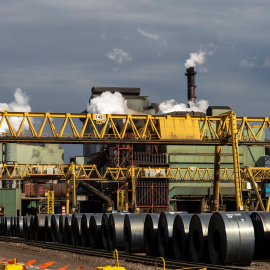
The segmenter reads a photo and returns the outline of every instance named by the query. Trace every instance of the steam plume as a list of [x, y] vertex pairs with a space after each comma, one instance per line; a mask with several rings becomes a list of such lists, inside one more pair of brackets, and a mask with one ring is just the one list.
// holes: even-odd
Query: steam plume
[[[7, 110], [5, 111], [14, 112], [31, 112], [31, 108], [29, 104], [28, 103], [29, 99], [26, 94], [27, 93], [23, 93], [21, 89], [17, 88], [14, 94], [14, 101], [10, 103], [0, 103], [0, 111]], [[20, 117], [11, 117], [8, 119], [10, 119], [12, 126], [15, 131], [17, 131], [19, 127], [22, 120], [22, 118]], [[9, 129], [5, 119], [0, 128], [0, 132], [9, 132]], [[23, 132], [24, 131], [30, 128], [29, 127], [27, 123], [25, 123], [23, 128]]]
[[90, 113], [114, 114], [127, 114], [127, 110], [128, 110], [127, 106], [127, 102], [122, 95], [118, 92], [112, 93], [108, 91], [92, 99], [91, 100], [87, 107], [87, 111]]
[[190, 58], [186, 60], [185, 65], [186, 68], [193, 67], [195, 67], [197, 64], [202, 65], [205, 61], [205, 56], [207, 55], [211, 55], [214, 53], [212, 52], [208, 52], [200, 50], [199, 49], [199, 53], [190, 53]]
[[189, 108], [186, 104], [182, 103], [175, 103], [177, 102], [173, 99], [162, 102], [159, 106], [159, 108], [162, 113], [167, 113], [177, 111], [188, 111], [201, 112], [205, 113], [207, 108], [208, 108], [208, 101], [204, 100], [200, 100], [195, 102], [195, 103], [191, 101], [188, 102], [189, 106]]

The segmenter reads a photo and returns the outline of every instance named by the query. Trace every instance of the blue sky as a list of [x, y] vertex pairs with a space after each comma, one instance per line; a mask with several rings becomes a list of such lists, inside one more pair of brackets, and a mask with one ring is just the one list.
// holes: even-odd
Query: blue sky
[[29, 0], [15, 0], [0, 2], [0, 84], [1, 102], [12, 102], [15, 88], [21, 88], [30, 98], [29, 102], [33, 111], [68, 112], [80, 112], [85, 110], [92, 86], [113, 86], [140, 87], [142, 95], [149, 95], [152, 102], [160, 102], [170, 99], [185, 103], [187, 99], [185, 69], [184, 65], [191, 52], [205, 51], [212, 54], [206, 55], [205, 62], [197, 67], [197, 98], [208, 100], [210, 105], [230, 105], [239, 116], [268, 116], [268, 104], [270, 96], [270, 33], [269, 0], [207, 1], [149, 0], [116, 0], [112, 1], [52, 0], [41, 1]]

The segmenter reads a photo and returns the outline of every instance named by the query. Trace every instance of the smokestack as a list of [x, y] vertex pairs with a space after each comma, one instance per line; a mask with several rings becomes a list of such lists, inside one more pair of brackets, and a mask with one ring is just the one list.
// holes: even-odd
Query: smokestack
[[196, 97], [195, 94], [195, 87], [196, 89], [195, 81], [195, 77], [196, 71], [195, 73], [194, 67], [190, 67], [186, 69], [186, 73], [185, 74], [187, 77], [187, 82], [188, 98], [188, 102], [190, 101], [195, 102]]

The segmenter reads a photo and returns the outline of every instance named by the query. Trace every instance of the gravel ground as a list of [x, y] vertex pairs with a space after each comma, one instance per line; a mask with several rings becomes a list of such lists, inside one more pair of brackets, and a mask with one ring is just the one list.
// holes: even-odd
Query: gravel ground
[[[109, 265], [114, 266], [116, 265], [116, 260], [99, 257], [95, 257], [89, 256], [72, 254], [68, 252], [56, 251], [34, 247], [19, 243], [0, 242], [0, 260], [11, 259], [16, 258], [20, 264], [31, 260], [38, 260], [40, 263], [35, 263], [31, 269], [39, 269], [38, 266], [46, 262], [55, 261], [54, 264], [47, 268], [48, 270], [57, 269], [65, 266], [70, 265], [67, 270], [74, 270], [81, 266], [85, 267], [84, 270], [95, 270], [97, 266], [105, 266]], [[153, 266], [146, 266], [142, 264], [137, 264], [119, 260], [119, 264], [127, 270], [143, 270], [141, 269], [150, 270], [155, 270], [154, 264]], [[270, 270], [270, 260], [268, 261], [253, 261], [250, 267], [241, 267], [242, 269], [244, 268], [248, 270]], [[159, 270], [164, 268], [158, 267]]]

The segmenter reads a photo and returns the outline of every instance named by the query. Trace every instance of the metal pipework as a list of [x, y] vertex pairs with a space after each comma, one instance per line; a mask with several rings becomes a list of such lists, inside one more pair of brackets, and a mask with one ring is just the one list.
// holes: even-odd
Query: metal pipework
[[89, 233], [89, 243], [90, 247], [95, 249], [99, 248], [103, 248], [102, 239], [102, 220], [103, 214], [95, 214], [90, 217]]
[[124, 234], [124, 225], [125, 213], [118, 213], [116, 214], [111, 214], [109, 218], [108, 225], [109, 230], [108, 231], [108, 249], [111, 251], [115, 250], [113, 249], [123, 250], [125, 249]]
[[173, 226], [174, 221], [175, 217], [180, 213], [170, 212], [164, 212], [160, 214], [160, 216], [158, 226], [158, 245], [157, 243], [158, 249], [158, 255], [162, 257], [169, 258], [173, 257], [172, 256], [172, 246]]
[[51, 222], [52, 238], [52, 242], [58, 242], [60, 241], [59, 236], [60, 232], [59, 227], [60, 214], [53, 214], [51, 218]]
[[80, 246], [81, 244], [81, 219], [83, 214], [79, 213], [78, 214], [74, 214], [72, 215], [71, 228], [71, 241], [73, 246]]
[[190, 101], [195, 102], [196, 98], [195, 93], [196, 84], [195, 86], [195, 77], [196, 73], [194, 67], [189, 67], [191, 68], [187, 68], [186, 71], [185, 75], [187, 76], [187, 84], [188, 98], [188, 102]]
[[158, 255], [157, 241], [158, 233], [158, 223], [160, 215], [161, 214], [152, 213], [154, 214], [147, 214], [144, 225], [144, 246], [145, 252], [147, 256], [152, 256], [157, 257]]
[[83, 214], [81, 220], [81, 242], [82, 246], [88, 246], [90, 245], [89, 240], [89, 233], [90, 219], [93, 214], [91, 213], [85, 213], [87, 214]]
[[189, 252], [190, 260], [193, 262], [201, 262], [205, 263], [209, 262], [208, 241], [207, 243], [208, 233], [208, 227], [210, 219], [212, 215], [212, 214], [208, 213], [205, 213], [201, 214], [194, 214], [190, 222], [189, 233]]
[[145, 219], [147, 214], [129, 214], [131, 215], [126, 215], [124, 221], [124, 238], [125, 248], [126, 252], [131, 253], [135, 253], [135, 252], [139, 253], [144, 252], [144, 225]]
[[255, 245], [255, 241], [254, 230], [252, 222], [250, 217], [248, 213], [244, 212], [217, 212], [212, 215], [209, 225], [208, 240], [209, 252], [210, 258], [212, 263], [218, 265], [250, 265], [253, 258]]
[[268, 249], [270, 241], [270, 226], [269, 228], [270, 220], [270, 212], [253, 212], [250, 216], [253, 224], [255, 235], [255, 248], [254, 259], [269, 259], [270, 257], [269, 251]]
[[194, 214], [179, 214], [179, 215], [175, 217], [173, 227], [173, 250], [174, 258], [179, 260], [183, 260], [187, 261], [189, 258], [188, 248], [188, 244], [189, 228], [191, 219], [193, 215]]

